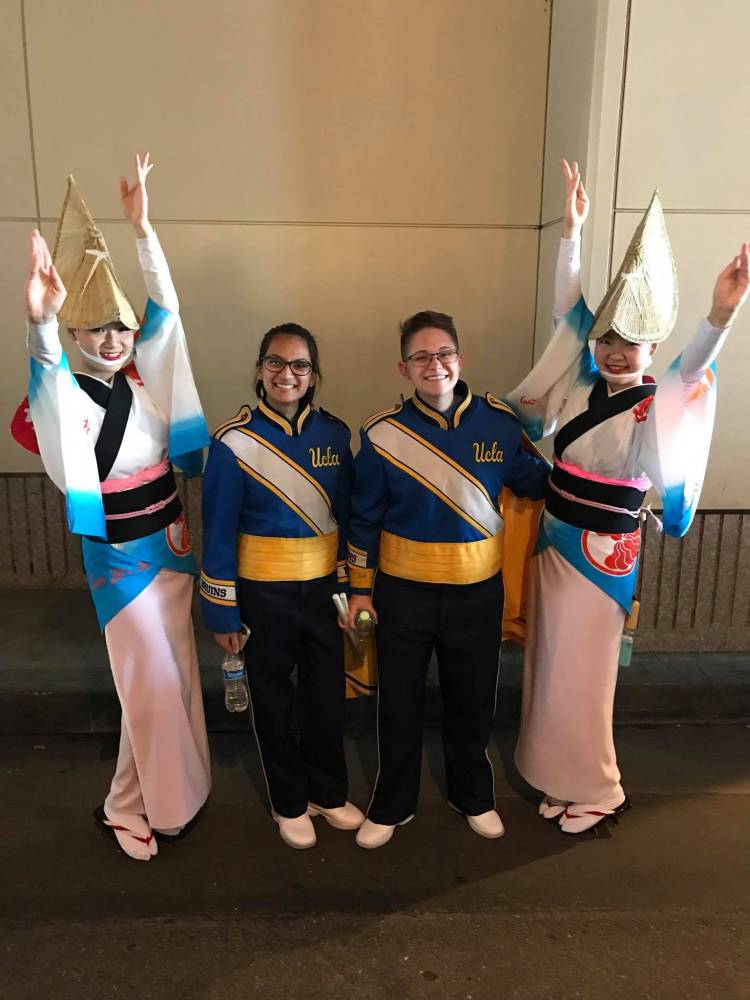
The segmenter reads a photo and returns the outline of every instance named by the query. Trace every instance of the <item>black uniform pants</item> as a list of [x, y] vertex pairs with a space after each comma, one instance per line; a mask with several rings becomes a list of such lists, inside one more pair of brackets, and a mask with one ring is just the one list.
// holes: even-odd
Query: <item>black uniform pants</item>
[[[252, 718], [273, 810], [280, 816], [291, 818], [304, 814], [309, 801], [330, 809], [345, 804], [347, 793], [347, 776], [343, 745], [345, 694], [343, 635], [337, 624], [332, 595], [337, 589], [335, 574], [327, 578], [301, 582], [269, 582], [239, 581], [238, 594], [242, 620], [250, 629], [245, 655], [251, 703]], [[295, 689], [291, 674], [297, 665], [296, 716], [299, 740], [295, 736]]]
[[378, 572], [372, 601], [378, 613], [377, 641], [379, 681], [378, 706], [379, 773], [367, 816], [374, 822], [393, 826], [416, 812], [421, 767], [426, 679], [433, 648], [437, 654], [440, 686], [443, 699], [443, 735], [448, 799], [457, 809], [469, 815], [477, 815], [495, 808], [492, 768], [486, 753], [494, 715], [499, 665], [504, 585], [500, 574], [480, 583], [465, 585], [415, 583]]

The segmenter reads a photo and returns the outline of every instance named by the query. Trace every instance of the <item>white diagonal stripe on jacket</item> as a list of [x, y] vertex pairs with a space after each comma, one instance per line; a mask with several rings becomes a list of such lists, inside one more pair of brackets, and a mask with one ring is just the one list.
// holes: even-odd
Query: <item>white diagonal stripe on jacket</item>
[[483, 489], [469, 478], [469, 474], [463, 474], [448, 457], [442, 457], [436, 447], [423, 445], [411, 434], [404, 430], [394, 421], [385, 420], [377, 424], [367, 434], [374, 445], [391, 455], [410, 469], [447, 498], [459, 512], [480, 526], [491, 536], [497, 535], [503, 528], [503, 519]]
[[319, 534], [326, 535], [337, 529], [337, 524], [332, 515], [330, 501], [322, 487], [303, 471], [257, 435], [238, 429], [233, 429], [223, 435], [221, 439], [243, 463], [273, 486], [280, 498], [301, 512]]

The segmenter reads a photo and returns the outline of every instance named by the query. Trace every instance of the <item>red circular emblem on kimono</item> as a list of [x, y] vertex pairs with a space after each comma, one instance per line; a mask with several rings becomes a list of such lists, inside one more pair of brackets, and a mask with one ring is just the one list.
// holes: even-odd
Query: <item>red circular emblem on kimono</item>
[[166, 538], [168, 546], [173, 553], [178, 556], [184, 556], [189, 554], [191, 550], [189, 536], [188, 526], [184, 515], [182, 513], [173, 523], [165, 528]]
[[640, 545], [640, 531], [623, 534], [604, 534], [584, 530], [581, 539], [581, 547], [584, 555], [588, 562], [598, 570], [608, 575], [619, 576], [625, 576], [632, 571], [637, 559]]

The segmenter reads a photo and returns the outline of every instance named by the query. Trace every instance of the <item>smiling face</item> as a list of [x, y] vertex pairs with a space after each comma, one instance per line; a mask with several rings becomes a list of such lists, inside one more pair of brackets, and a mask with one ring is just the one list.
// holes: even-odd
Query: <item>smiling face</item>
[[622, 388], [640, 384], [644, 370], [648, 367], [657, 347], [655, 343], [636, 344], [626, 340], [611, 330], [595, 341], [594, 356], [595, 364], [604, 378]]
[[264, 355], [266, 361], [258, 365], [257, 378], [261, 379], [268, 403], [275, 409], [284, 414], [296, 409], [299, 401], [316, 381], [316, 374], [311, 370], [306, 374], [296, 373], [287, 363], [279, 370], [271, 370], [271, 366], [277, 366], [281, 363], [273, 359], [279, 359], [283, 362], [311, 362], [309, 350], [304, 340], [298, 336], [287, 334], [278, 334], [272, 338]]
[[[433, 401], [451, 396], [462, 370], [462, 360], [459, 353], [455, 353], [452, 360], [447, 358], [441, 360], [434, 356], [439, 352], [457, 352], [455, 343], [449, 332], [430, 326], [416, 332], [409, 338], [407, 349], [408, 354], [406, 360], [399, 362], [399, 370], [404, 377], [412, 381], [419, 395], [429, 404], [434, 405]], [[426, 363], [418, 357], [426, 354], [432, 355]]]
[[[73, 338], [82, 350], [92, 357], [100, 359], [105, 363], [102, 367], [110, 371], [117, 370], [125, 365], [132, 355], [135, 336], [135, 332], [127, 328], [120, 322], [111, 322], [100, 328], [94, 329], [77, 329], [71, 331]], [[90, 362], [92, 367], [96, 367], [95, 362]]]

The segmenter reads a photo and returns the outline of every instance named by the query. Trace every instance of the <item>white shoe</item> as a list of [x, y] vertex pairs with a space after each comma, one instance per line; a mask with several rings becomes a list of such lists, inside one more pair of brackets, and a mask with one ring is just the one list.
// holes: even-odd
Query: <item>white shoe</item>
[[378, 824], [366, 818], [358, 831], [356, 837], [356, 844], [365, 849], [376, 849], [386, 844], [392, 838], [397, 826], [402, 826], [408, 823], [413, 817], [413, 815], [395, 825], [390, 825]]
[[308, 815], [304, 813], [300, 816], [292, 818], [283, 817], [273, 813], [273, 817], [278, 825], [281, 838], [288, 846], [297, 849], [306, 849], [314, 847], [317, 842], [314, 827]]
[[343, 806], [331, 808], [322, 807], [311, 802], [308, 806], [307, 812], [309, 816], [322, 816], [333, 827], [340, 830], [358, 830], [366, 819], [363, 812], [352, 803], [347, 801]]
[[564, 813], [566, 808], [571, 803], [568, 801], [560, 800], [545, 794], [540, 803], [538, 809], [539, 815], [546, 820], [552, 820], [557, 819]]
[[495, 810], [490, 810], [481, 814], [472, 816], [467, 814], [466, 818], [471, 829], [479, 835], [489, 839], [495, 839], [504, 835], [505, 831], [501, 818]]

